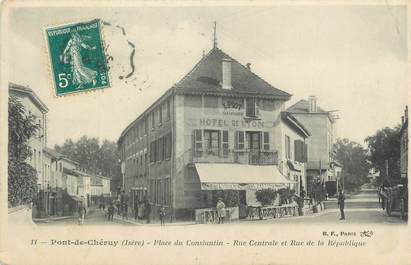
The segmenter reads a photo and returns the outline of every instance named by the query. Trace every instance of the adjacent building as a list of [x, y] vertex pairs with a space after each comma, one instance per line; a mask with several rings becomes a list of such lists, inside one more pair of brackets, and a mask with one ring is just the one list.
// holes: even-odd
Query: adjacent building
[[290, 99], [291, 95], [271, 85], [218, 48], [214, 48], [204, 56], [187, 75], [159, 98], [124, 130], [118, 140], [118, 147], [120, 151], [124, 190], [129, 194], [130, 204], [147, 199], [152, 206], [152, 215], [156, 215], [158, 207], [166, 207], [172, 219], [193, 219], [195, 209], [214, 207], [218, 196], [224, 196], [229, 192], [236, 194], [240, 208], [241, 219], [241, 207], [256, 203], [254, 194], [257, 189], [289, 187], [298, 191], [306, 186], [305, 173], [305, 165], [307, 148], [306, 140], [310, 133], [291, 113], [285, 112], [284, 102]]
[[317, 105], [317, 100], [315, 96], [311, 96], [306, 100], [302, 99], [287, 109], [304, 127], [308, 129], [311, 135], [307, 141], [308, 148], [307, 157], [307, 175], [308, 187], [310, 191], [313, 182], [320, 181], [325, 185], [328, 195], [332, 196], [337, 192], [339, 184], [338, 182], [341, 171], [341, 165], [336, 161], [334, 145], [336, 140], [335, 127], [336, 119], [332, 112], [323, 110], [322, 108]]
[[400, 134], [400, 164], [401, 178], [409, 180], [408, 179], [407, 175], [408, 169], [408, 106], [406, 106], [404, 112], [404, 116], [402, 116]]

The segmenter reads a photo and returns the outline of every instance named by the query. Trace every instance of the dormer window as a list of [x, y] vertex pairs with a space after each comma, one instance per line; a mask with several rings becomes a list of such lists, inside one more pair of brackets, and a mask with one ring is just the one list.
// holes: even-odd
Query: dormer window
[[245, 100], [246, 104], [246, 117], [252, 117], [254, 118], [258, 116], [258, 107], [257, 100], [254, 98], [248, 98]]

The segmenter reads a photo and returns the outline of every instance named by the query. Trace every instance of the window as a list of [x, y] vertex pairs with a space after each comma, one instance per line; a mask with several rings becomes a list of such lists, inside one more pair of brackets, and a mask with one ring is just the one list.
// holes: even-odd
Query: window
[[261, 132], [246, 132], [246, 134], [248, 145], [248, 149], [258, 151], [261, 149]]
[[162, 115], [162, 108], [163, 108], [161, 104], [159, 107], [159, 123], [161, 126], [163, 118]]
[[222, 146], [223, 156], [226, 157], [228, 156], [229, 151], [228, 132], [228, 131], [224, 130], [226, 131], [222, 131]]
[[203, 130], [195, 130], [194, 133], [194, 155], [197, 156], [201, 156], [203, 149], [202, 131]]
[[164, 157], [167, 161], [167, 159], [170, 159], [171, 155], [171, 133], [167, 134], [164, 138], [164, 153], [165, 151]]
[[170, 120], [171, 116], [170, 109], [171, 111], [170, 106], [171, 108], [170, 104], [170, 100], [167, 100], [166, 105], [166, 116], [167, 120]]
[[220, 136], [219, 131], [215, 130], [204, 130], [204, 142], [206, 146], [207, 152], [212, 154], [217, 155], [219, 154], [219, 150]]
[[240, 150], [244, 150], [245, 146], [245, 140], [244, 131], [237, 131], [236, 134], [236, 149]]
[[155, 113], [154, 109], [151, 116], [152, 120], [152, 123], [151, 128], [154, 129], [155, 127]]
[[290, 159], [291, 158], [290, 149], [290, 137], [286, 135], [285, 136], [285, 151], [286, 159]]
[[269, 138], [269, 132], [263, 132], [263, 150], [268, 150], [270, 149]]
[[219, 113], [218, 98], [219, 97], [211, 96], [204, 96], [204, 113], [207, 114], [217, 114]]
[[162, 137], [158, 139], [158, 145], [157, 143], [158, 149], [158, 157], [157, 161], [162, 161], [164, 158], [164, 144], [163, 146], [164, 138]]
[[149, 122], [147, 117], [144, 122], [145, 122], [144, 131], [145, 131], [145, 135], [149, 134], [148, 133], [148, 128], [149, 124], [148, 126]]
[[256, 102], [255, 98], [247, 98], [246, 101], [246, 116], [249, 117], [256, 117], [257, 115], [256, 106]]
[[155, 141], [152, 141], [150, 144], [150, 162], [155, 162], [155, 155], [156, 151], [155, 146]]

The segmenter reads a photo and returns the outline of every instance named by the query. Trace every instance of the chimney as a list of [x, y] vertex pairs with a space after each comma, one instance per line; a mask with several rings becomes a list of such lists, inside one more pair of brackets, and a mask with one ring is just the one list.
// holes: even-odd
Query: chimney
[[310, 113], [314, 113], [317, 112], [317, 101], [316, 96], [309, 96], [308, 100], [309, 104], [309, 111]]
[[246, 66], [248, 70], [251, 70], [251, 63], [247, 63]]
[[225, 89], [232, 89], [231, 78], [231, 60], [229, 59], [224, 58], [222, 61], [222, 88]]

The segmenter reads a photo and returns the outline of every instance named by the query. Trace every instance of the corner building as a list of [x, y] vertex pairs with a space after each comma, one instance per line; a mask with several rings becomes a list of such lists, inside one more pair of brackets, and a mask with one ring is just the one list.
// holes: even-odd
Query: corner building
[[[168, 215], [173, 219], [194, 219], [194, 209], [215, 207], [215, 201], [225, 190], [234, 191], [238, 197], [241, 217], [241, 205], [249, 205], [255, 203], [254, 190], [270, 187], [278, 188], [287, 186], [297, 191], [305, 185], [305, 163], [303, 158], [306, 151], [305, 139], [310, 135], [307, 130], [289, 113], [284, 113], [284, 103], [290, 99], [291, 95], [272, 86], [218, 48], [214, 48], [204, 56], [187, 75], [164, 94], [123, 131], [118, 141], [121, 158], [124, 190], [128, 193], [131, 210], [135, 202], [147, 197], [150, 202], [152, 217], [156, 218], [160, 206], [166, 207]], [[297, 143], [292, 151], [290, 143], [285, 141], [290, 130]], [[295, 165], [303, 175], [295, 179], [290, 178]], [[291, 155], [300, 161], [292, 161]]]

